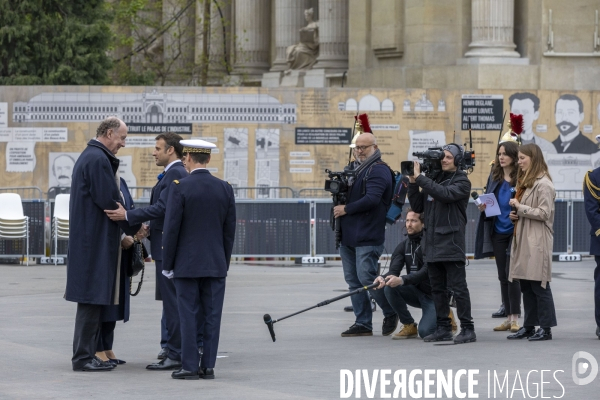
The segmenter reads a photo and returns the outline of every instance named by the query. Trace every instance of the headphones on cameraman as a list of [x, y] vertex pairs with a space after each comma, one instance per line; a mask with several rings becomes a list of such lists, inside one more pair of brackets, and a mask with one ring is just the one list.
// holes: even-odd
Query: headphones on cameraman
[[450, 151], [449, 147], [451, 146], [455, 146], [458, 150], [458, 154], [454, 157], [454, 166], [458, 167], [463, 163], [464, 159], [464, 152], [462, 146], [459, 145], [454, 143], [450, 143], [442, 147], [443, 151], [444, 150]]

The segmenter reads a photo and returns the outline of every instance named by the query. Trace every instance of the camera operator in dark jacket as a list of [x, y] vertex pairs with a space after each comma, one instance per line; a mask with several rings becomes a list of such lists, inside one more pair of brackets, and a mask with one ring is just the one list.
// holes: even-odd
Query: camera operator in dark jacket
[[[333, 210], [334, 217], [340, 218], [341, 236], [340, 255], [342, 259], [344, 277], [351, 291], [372, 284], [378, 274], [378, 260], [384, 249], [386, 214], [392, 198], [392, 175], [389, 167], [381, 161], [381, 157], [374, 134], [365, 132], [358, 136], [354, 150], [357, 165], [355, 178], [350, 178], [347, 204], [335, 206]], [[342, 337], [363, 336], [372, 336], [372, 308], [366, 291], [350, 296], [356, 318], [355, 324], [342, 333]], [[374, 291], [370, 293], [382, 310], [384, 317], [382, 332], [384, 336], [392, 334], [397, 327], [398, 317], [388, 302], [383, 291]]]
[[[423, 214], [419, 214], [409, 209], [406, 215], [405, 223], [408, 237], [397, 246], [392, 255], [389, 272], [382, 276], [377, 277], [375, 281], [380, 283], [376, 290], [384, 289], [384, 293], [390, 304], [399, 316], [400, 321], [404, 326], [399, 332], [392, 336], [392, 339], [406, 339], [419, 337], [423, 338], [435, 332], [436, 328], [436, 311], [432, 297], [427, 265], [423, 261], [421, 241], [424, 221]], [[422, 318], [417, 326], [407, 307], [408, 305], [422, 309]], [[399, 275], [406, 264], [406, 275]]]
[[420, 164], [414, 161], [414, 175], [409, 177], [408, 197], [413, 210], [418, 213], [424, 213], [426, 226], [423, 238], [424, 260], [427, 265], [437, 316], [437, 328], [435, 333], [424, 338], [425, 342], [453, 340], [447, 293], [448, 286], [452, 287], [457, 305], [457, 311], [461, 324], [461, 332], [453, 341], [458, 344], [476, 341], [471, 312], [470, 297], [466, 280], [465, 261], [465, 238], [466, 212], [471, 184], [466, 175], [459, 167], [463, 162], [464, 155], [461, 146], [454, 144], [443, 146], [444, 157], [441, 161], [441, 171], [434, 180], [421, 174]]

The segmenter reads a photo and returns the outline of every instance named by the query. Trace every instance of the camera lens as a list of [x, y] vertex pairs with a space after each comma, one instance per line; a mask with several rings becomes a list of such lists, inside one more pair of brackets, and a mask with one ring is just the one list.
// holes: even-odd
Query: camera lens
[[331, 191], [335, 191], [339, 190], [339, 183], [334, 181], [330, 182], [330, 189]]

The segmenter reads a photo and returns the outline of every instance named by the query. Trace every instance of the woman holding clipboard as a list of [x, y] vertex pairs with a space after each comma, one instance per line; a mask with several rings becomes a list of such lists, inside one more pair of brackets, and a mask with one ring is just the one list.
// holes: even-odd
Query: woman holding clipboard
[[514, 226], [509, 216], [511, 211], [509, 203], [511, 196], [511, 189], [515, 187], [517, 182], [517, 163], [519, 147], [515, 141], [509, 140], [500, 143], [497, 148], [496, 157], [486, 187], [486, 194], [494, 194], [500, 207], [500, 214], [492, 217], [486, 217], [485, 213], [486, 205], [482, 204], [478, 206], [481, 213], [477, 228], [477, 236], [475, 250], [475, 259], [494, 256], [497, 267], [502, 299], [507, 319], [492, 330], [496, 331], [507, 331], [516, 332], [520, 329], [518, 318], [520, 314], [521, 294], [520, 285], [518, 281], [509, 282], [508, 278], [509, 272], [509, 262], [510, 246], [512, 241]]

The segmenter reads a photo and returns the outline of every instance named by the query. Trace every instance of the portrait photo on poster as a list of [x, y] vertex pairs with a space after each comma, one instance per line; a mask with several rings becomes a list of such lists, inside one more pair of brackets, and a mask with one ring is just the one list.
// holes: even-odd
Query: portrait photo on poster
[[70, 187], [73, 169], [76, 161], [81, 153], [75, 152], [49, 152], [49, 179], [48, 177], [49, 187]]

